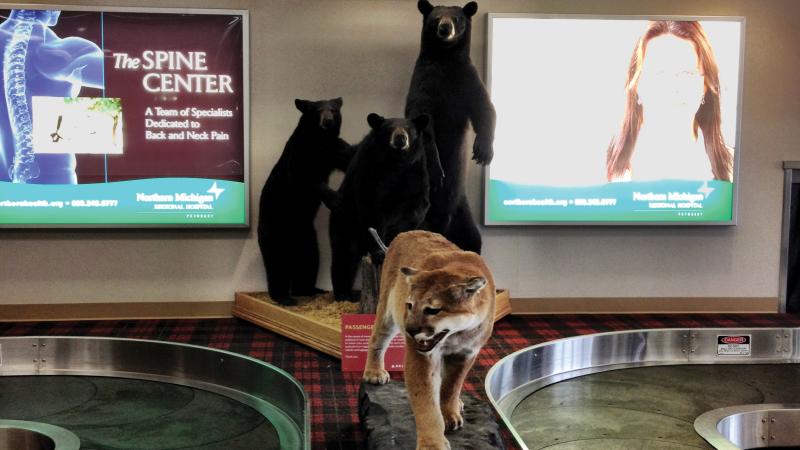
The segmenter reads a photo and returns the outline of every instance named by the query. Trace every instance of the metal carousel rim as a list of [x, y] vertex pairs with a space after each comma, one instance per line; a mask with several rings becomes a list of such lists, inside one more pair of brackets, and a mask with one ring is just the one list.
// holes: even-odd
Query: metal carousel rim
[[[707, 364], [767, 364], [800, 363], [800, 328], [674, 328], [615, 331], [576, 336], [544, 342], [514, 352], [501, 359], [491, 367], [486, 376], [485, 388], [489, 401], [508, 428], [518, 445], [525, 449], [529, 449], [510, 420], [513, 412], [522, 400], [537, 390], [560, 381], [594, 373], [627, 368], [666, 365]], [[748, 354], [720, 354], [719, 339], [727, 336], [746, 336], [749, 344]]]
[[[0, 337], [0, 376], [43, 375], [68, 375], [128, 378], [170, 383], [205, 390], [231, 398], [253, 408], [274, 424], [279, 423], [286, 426], [277, 428], [282, 444], [287, 448], [311, 449], [310, 416], [310, 401], [301, 383], [283, 369], [252, 357], [225, 350], [189, 344], [163, 341], [124, 338], [59, 336], [21, 336], [17, 337]], [[297, 430], [297, 435], [282, 431], [285, 427]]]
[[[2, 431], [21, 432], [26, 433], [27, 437], [31, 435], [41, 436], [49, 440], [52, 444], [54, 450], [80, 450], [80, 440], [75, 434], [64, 428], [42, 422], [15, 420], [6, 420], [0, 419], [0, 434], [6, 437], [0, 438], [0, 448], [4, 445], [12, 445], [21, 443], [15, 441], [13, 436], [7, 436]], [[6, 442], [5, 439], [10, 439], [10, 442]], [[23, 438], [23, 442], [27, 440]]]
[[771, 403], [767, 404], [756, 404], [738, 405], [715, 409], [707, 412], [697, 417], [694, 423], [695, 431], [718, 450], [736, 450], [742, 448], [787, 447], [796, 448], [800, 443], [800, 429], [797, 425], [800, 421], [800, 404], [788, 403]]

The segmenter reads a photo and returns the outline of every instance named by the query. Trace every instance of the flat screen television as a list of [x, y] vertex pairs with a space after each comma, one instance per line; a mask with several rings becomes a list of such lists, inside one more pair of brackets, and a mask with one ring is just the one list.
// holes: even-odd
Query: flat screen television
[[740, 132], [744, 21], [742, 17], [622, 17], [512, 14], [488, 14], [487, 86], [497, 113], [493, 163], [484, 171], [484, 224], [489, 225], [562, 225], [577, 224], [616, 225], [735, 225]]
[[0, 9], [0, 57], [3, 87], [0, 102], [0, 227], [249, 227], [248, 150], [249, 139], [248, 82], [248, 16], [246, 11], [221, 10], [82, 7], [24, 7], [32, 9]]

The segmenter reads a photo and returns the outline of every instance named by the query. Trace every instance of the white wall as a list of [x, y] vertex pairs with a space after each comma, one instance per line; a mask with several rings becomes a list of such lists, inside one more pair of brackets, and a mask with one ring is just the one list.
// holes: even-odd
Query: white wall
[[[747, 16], [740, 174], [739, 225], [735, 227], [678, 228], [660, 227], [553, 227], [484, 229], [484, 254], [500, 286], [509, 288], [513, 297], [777, 297], [782, 191], [781, 160], [800, 160], [800, 28], [796, 24], [800, 3], [794, 0], [638, 0], [484, 1], [480, 5], [473, 32], [473, 60], [483, 74], [486, 12], [522, 12], [612, 14], [719, 15]], [[257, 206], [261, 187], [298, 118], [292, 99], [344, 97], [342, 137], [355, 143], [367, 130], [366, 115], [370, 112], [399, 117], [418, 48], [420, 20], [415, 0], [231, 0], [203, 1], [137, 1], [136, 6], [210, 7], [251, 10], [251, 181], [252, 205]], [[0, 304], [141, 301], [202, 301], [231, 300], [235, 291], [263, 291], [267, 285], [255, 235], [257, 220], [254, 216], [252, 231], [60, 230], [0, 231]], [[330, 287], [326, 211], [318, 219], [322, 259], [319, 287]], [[480, 210], [480, 170], [473, 164], [468, 180], [468, 195], [474, 210]], [[132, 5], [132, 1], [72, 2], [76, 4]]]

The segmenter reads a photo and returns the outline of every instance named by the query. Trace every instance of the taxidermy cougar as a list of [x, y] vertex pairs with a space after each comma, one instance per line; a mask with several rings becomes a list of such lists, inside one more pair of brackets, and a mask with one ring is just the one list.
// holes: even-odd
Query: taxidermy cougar
[[406, 345], [405, 362], [405, 381], [417, 427], [417, 449], [451, 449], [444, 435], [445, 429], [458, 429], [463, 426], [461, 394], [462, 385], [480, 350], [492, 333], [495, 304], [495, 287], [492, 275], [482, 258], [476, 253], [463, 251], [439, 234], [423, 231], [410, 231], [398, 235], [390, 245], [383, 264], [376, 320], [371, 337], [363, 380], [375, 384], [385, 384], [390, 376], [384, 368], [384, 353], [392, 337], [399, 331], [404, 331]]

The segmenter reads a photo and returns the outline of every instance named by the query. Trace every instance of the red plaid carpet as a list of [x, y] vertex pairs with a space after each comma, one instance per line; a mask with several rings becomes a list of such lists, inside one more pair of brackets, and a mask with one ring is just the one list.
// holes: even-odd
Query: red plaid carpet
[[[52, 335], [71, 336], [100, 336], [162, 340], [194, 344], [223, 349], [244, 354], [269, 362], [286, 370], [299, 380], [310, 395], [312, 412], [312, 443], [314, 448], [347, 450], [363, 448], [363, 435], [358, 425], [357, 400], [360, 373], [342, 374], [338, 360], [278, 335], [237, 319], [219, 319], [215, 320], [162, 320], [19, 323], [0, 323], [0, 336]], [[514, 316], [506, 317], [496, 324], [493, 338], [483, 350], [465, 385], [465, 391], [484, 399], [483, 380], [488, 369], [500, 358], [514, 351], [545, 341], [577, 335], [611, 331], [652, 328], [731, 327], [800, 327], [800, 316], [794, 315], [740, 314], [718, 315], [699, 314], [685, 315], [572, 315]], [[509, 448], [514, 448], [507, 432], [504, 437]]]

